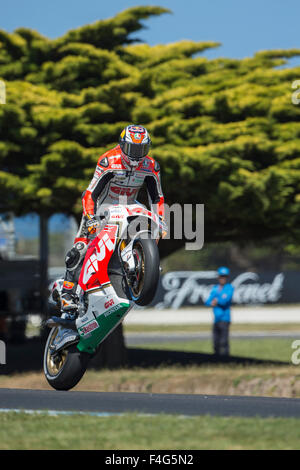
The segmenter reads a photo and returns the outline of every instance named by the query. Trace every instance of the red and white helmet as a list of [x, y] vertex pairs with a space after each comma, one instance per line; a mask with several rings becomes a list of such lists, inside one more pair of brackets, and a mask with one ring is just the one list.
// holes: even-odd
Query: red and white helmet
[[146, 157], [149, 151], [151, 144], [151, 140], [147, 130], [144, 127], [136, 125], [128, 125], [122, 132], [120, 136], [119, 143], [121, 149], [123, 154], [123, 157], [128, 164], [135, 166], [140, 163], [141, 160]]

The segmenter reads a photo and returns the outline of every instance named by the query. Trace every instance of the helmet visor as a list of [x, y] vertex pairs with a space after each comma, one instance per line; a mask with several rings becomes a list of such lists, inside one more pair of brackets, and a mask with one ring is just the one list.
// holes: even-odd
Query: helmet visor
[[150, 148], [150, 144], [149, 143], [141, 144], [124, 142], [120, 143], [121, 148], [125, 155], [126, 155], [131, 159], [135, 160], [139, 160], [145, 157], [148, 153]]

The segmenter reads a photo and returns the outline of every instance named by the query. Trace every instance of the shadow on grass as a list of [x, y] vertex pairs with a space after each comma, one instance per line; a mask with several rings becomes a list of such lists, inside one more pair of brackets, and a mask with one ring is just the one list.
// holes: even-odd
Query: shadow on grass
[[[289, 362], [265, 360], [243, 357], [232, 356], [228, 357], [220, 357], [210, 354], [190, 352], [136, 348], [126, 348], [127, 355], [125, 367], [136, 367], [149, 368], [153, 367], [177, 365], [185, 366], [190, 365], [195, 365], [200, 366], [210, 364], [230, 363], [241, 365], [273, 365], [284, 366], [289, 365]], [[43, 355], [45, 342], [38, 338], [34, 338], [29, 340], [22, 344], [8, 344], [6, 351], [6, 364], [0, 364], [0, 375], [5, 375], [17, 373], [42, 370], [43, 364]], [[93, 359], [90, 363], [90, 368], [103, 368], [95, 366]]]
[[269, 360], [250, 358], [246, 357], [232, 356], [225, 357], [212, 354], [166, 350], [157, 350], [137, 348], [128, 348], [128, 363], [130, 367], [152, 367], [164, 365], [170, 366], [171, 365], [179, 365], [183, 366], [190, 365], [195, 365], [202, 366], [200, 365], [226, 363], [242, 365], [276, 365], [285, 366], [290, 364], [288, 362]]

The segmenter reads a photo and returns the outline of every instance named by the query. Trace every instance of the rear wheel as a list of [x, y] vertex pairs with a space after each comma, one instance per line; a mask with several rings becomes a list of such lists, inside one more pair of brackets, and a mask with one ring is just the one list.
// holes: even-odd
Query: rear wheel
[[58, 331], [57, 327], [51, 329], [45, 346], [43, 367], [46, 378], [50, 385], [57, 390], [68, 390], [72, 388], [80, 381], [86, 370], [90, 358], [89, 354], [81, 352], [76, 348], [76, 345], [71, 345], [64, 349], [53, 355], [50, 354], [50, 350], [51, 346], [54, 341]]
[[138, 238], [133, 245], [133, 255], [135, 260], [136, 268], [135, 273], [129, 277], [129, 287], [132, 299], [137, 304], [143, 306], [150, 304], [154, 297], [157, 289], [159, 279], [160, 265], [159, 253], [157, 244], [150, 236], [147, 238]]

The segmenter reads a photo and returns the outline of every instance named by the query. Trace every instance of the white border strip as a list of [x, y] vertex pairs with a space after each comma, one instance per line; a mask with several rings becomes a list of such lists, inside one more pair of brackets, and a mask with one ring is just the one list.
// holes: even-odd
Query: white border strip
[[[103, 412], [66, 411], [60, 410], [38, 410], [26, 409], [4, 408], [0, 408], [0, 413], [10, 413], [8, 412], [22, 413], [34, 415], [38, 414], [56, 417], [61, 415], [66, 416], [82, 415], [83, 416], [107, 417], [116, 416], [122, 416], [130, 414], [137, 414], [143, 417], [156, 417], [160, 415], [160, 413], [141, 413], [133, 411], [129, 411], [125, 413]], [[193, 418], [196, 416], [190, 415], [186, 415], [170, 413], [162, 413], [165, 414], [170, 414], [178, 417], [179, 418]]]
[[7, 412], [11, 412], [31, 414], [46, 414], [50, 416], [67, 415], [87, 415], [101, 417], [120, 416], [124, 415], [124, 413], [102, 412], [92, 412], [74, 411], [52, 410], [39, 410], [25, 409], [5, 408], [0, 408], [0, 412], [7, 413]]

